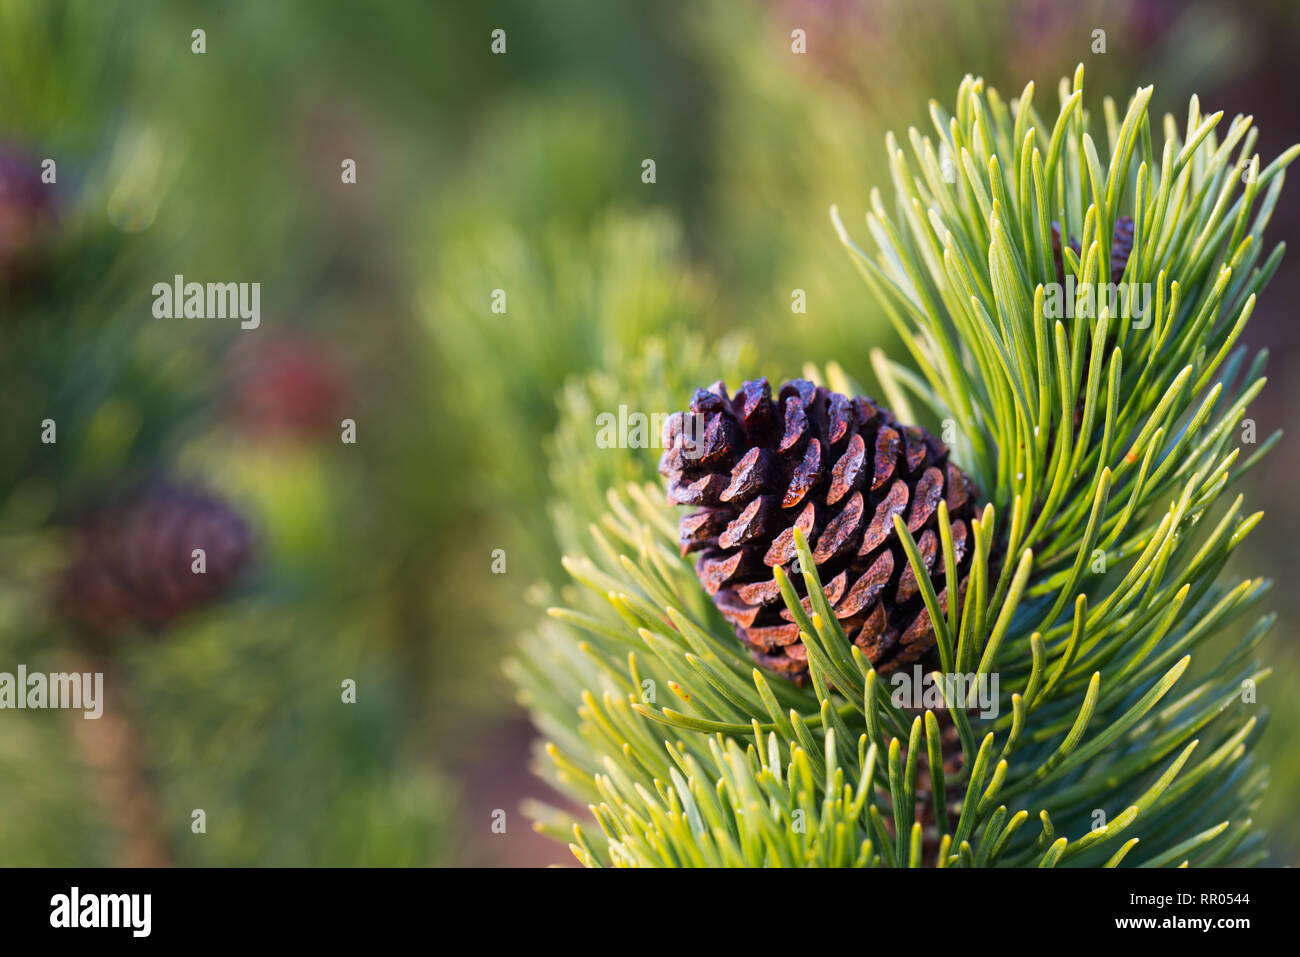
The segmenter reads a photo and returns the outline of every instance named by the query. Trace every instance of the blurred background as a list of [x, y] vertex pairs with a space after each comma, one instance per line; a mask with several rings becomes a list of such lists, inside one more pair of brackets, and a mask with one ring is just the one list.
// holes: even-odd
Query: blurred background
[[[56, 710], [0, 712], [0, 865], [529, 865], [572, 862], [566, 850], [533, 834], [519, 802], [542, 792], [528, 770], [534, 737], [501, 666], [564, 575], [559, 557], [625, 464], [618, 456], [579, 470], [566, 450], [594, 440], [597, 413], [670, 411], [708, 380], [758, 371], [779, 378], [832, 359], [870, 385], [869, 348], [897, 346], [828, 223], [829, 205], [860, 224], [873, 186], [888, 188], [884, 132], [928, 127], [928, 100], [950, 102], [964, 73], [980, 74], [1009, 100], [1033, 79], [1041, 111], [1054, 110], [1057, 80], [1084, 63], [1090, 108], [1154, 82], [1153, 116], [1183, 115], [1193, 92], [1206, 112], [1253, 114], [1265, 162], [1300, 138], [1294, 97], [1300, 7], [1241, 0], [1094, 2], [771, 0], [767, 2], [454, 2], [0, 0], [0, 671], [105, 670], [111, 693], [101, 723]], [[1273, 865], [1300, 861], [1300, 757], [1286, 735], [1300, 720], [1300, 589], [1278, 587], [1271, 602], [1281, 618], [1264, 651], [1275, 673], [1261, 688], [1274, 786], [1259, 816], [1271, 829]], [[1287, 583], [1297, 559], [1299, 445], [1289, 435], [1248, 478], [1247, 504], [1268, 511], [1234, 571]], [[1290, 317], [1300, 291], [1300, 260], [1291, 254], [1260, 301], [1244, 341], [1270, 350], [1270, 384], [1252, 410], [1263, 438], [1300, 408], [1300, 338]], [[222, 319], [155, 319], [152, 287], [181, 273], [191, 282], [261, 282], [259, 329]], [[1273, 217], [1272, 237], [1294, 247], [1300, 231], [1300, 184], [1291, 184]], [[208, 591], [193, 594], [186, 541], [209, 542]], [[807, 314], [791, 314], [791, 289], [806, 291]], [[792, 52], [792, 30], [804, 30], [807, 53]]]

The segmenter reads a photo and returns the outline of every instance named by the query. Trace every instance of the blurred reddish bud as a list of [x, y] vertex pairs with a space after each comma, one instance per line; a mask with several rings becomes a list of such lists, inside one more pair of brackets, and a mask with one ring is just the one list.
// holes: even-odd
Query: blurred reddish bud
[[242, 339], [232, 351], [227, 369], [228, 402], [227, 413], [233, 424], [246, 433], [267, 437], [308, 439], [318, 437], [335, 429], [347, 389], [340, 369], [317, 344], [303, 337], [262, 338], [258, 335]]

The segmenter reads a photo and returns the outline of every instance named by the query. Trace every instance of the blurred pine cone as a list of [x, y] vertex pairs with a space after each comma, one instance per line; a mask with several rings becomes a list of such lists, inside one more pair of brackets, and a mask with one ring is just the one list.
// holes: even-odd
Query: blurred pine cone
[[53, 188], [41, 182], [41, 169], [24, 154], [11, 147], [0, 145], [0, 291], [11, 291], [25, 286], [31, 282], [39, 271], [43, 247], [48, 240], [54, 216]]
[[[185, 612], [207, 605], [226, 592], [251, 555], [251, 534], [245, 522], [226, 504], [192, 488], [159, 483], [145, 487], [122, 502], [99, 508], [85, 517], [75, 528], [71, 560], [62, 575], [56, 591], [58, 610], [96, 634], [109, 634], [135, 626], [157, 631]], [[205, 572], [194, 572], [194, 549], [203, 549]]]
[[829, 603], [846, 634], [882, 674], [922, 659], [936, 643], [916, 580], [893, 525], [893, 515], [904, 517], [944, 608], [948, 607], [936, 513], [940, 500], [947, 498], [961, 589], [965, 587], [973, 542], [968, 523], [975, 513], [976, 487], [948, 458], [946, 447], [922, 429], [900, 425], [889, 412], [865, 397], [851, 399], [802, 379], [785, 383], [774, 403], [766, 378], [745, 382], [733, 400], [722, 382], [694, 394], [689, 413], [677, 413], [668, 420], [660, 470], [668, 479], [668, 502], [700, 507], [679, 521], [681, 554], [699, 550], [696, 571], [715, 604], [762, 666], [800, 681], [806, 677], [807, 652], [773, 578], [773, 566], [782, 565], [809, 609], [802, 576], [793, 573], [796, 526], [806, 535]]

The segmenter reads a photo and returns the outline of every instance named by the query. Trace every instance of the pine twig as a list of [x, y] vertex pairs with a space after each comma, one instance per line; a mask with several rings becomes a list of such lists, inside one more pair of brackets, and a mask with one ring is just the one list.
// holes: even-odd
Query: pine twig
[[72, 712], [75, 737], [87, 770], [93, 798], [117, 836], [116, 867], [165, 867], [171, 864], [172, 856], [162, 823], [163, 815], [155, 781], [146, 764], [147, 747], [132, 703], [129, 685], [113, 655], [84, 647], [75, 654], [73, 671], [103, 674], [102, 713], [98, 719], [86, 719], [78, 712]]

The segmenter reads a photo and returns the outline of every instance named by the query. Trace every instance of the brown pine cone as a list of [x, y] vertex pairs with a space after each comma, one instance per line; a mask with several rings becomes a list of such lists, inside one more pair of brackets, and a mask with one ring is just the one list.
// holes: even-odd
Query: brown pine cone
[[1118, 219], [1114, 229], [1110, 259], [1112, 282], [1119, 283], [1123, 276], [1132, 251], [1134, 235], [1134, 221], [1129, 217], [1125, 216]]
[[[190, 488], [156, 484], [137, 492], [126, 501], [97, 509], [82, 520], [74, 530], [72, 556], [57, 585], [56, 600], [60, 612], [95, 634], [110, 634], [135, 626], [157, 631], [184, 613], [209, 604], [225, 592], [251, 556], [251, 535], [245, 522], [225, 503]], [[194, 549], [204, 550], [205, 572], [194, 571]]]
[[915, 578], [893, 524], [893, 515], [902, 516], [930, 573], [941, 607], [947, 607], [942, 550], [936, 527], [938, 502], [947, 497], [961, 587], [964, 592], [973, 542], [968, 523], [974, 516], [978, 490], [962, 471], [947, 460], [947, 448], [921, 428], [903, 426], [869, 398], [849, 398], [800, 379], [785, 383], [774, 403], [766, 378], [746, 381], [733, 399], [721, 382], [695, 393], [688, 413], [677, 413], [668, 420], [660, 470], [668, 479], [668, 502], [699, 507], [679, 521], [681, 554], [698, 551], [696, 571], [715, 604], [762, 666], [800, 681], [807, 677], [807, 652], [773, 578], [773, 567], [784, 567], [807, 610], [810, 606], [802, 576], [794, 572], [796, 526], [806, 534], [828, 601], [845, 632], [882, 675], [919, 660], [936, 645], [934, 633]]

